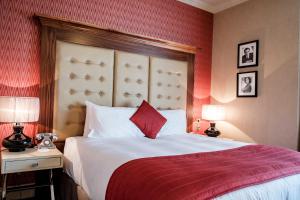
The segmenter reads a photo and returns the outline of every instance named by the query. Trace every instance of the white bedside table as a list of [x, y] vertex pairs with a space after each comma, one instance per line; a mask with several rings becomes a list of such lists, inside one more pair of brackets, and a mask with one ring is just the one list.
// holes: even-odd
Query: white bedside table
[[51, 199], [53, 200], [55, 199], [54, 192], [53, 179], [53, 174], [52, 169], [58, 168], [62, 168], [63, 164], [63, 154], [57, 149], [51, 149], [47, 152], [40, 152], [36, 149], [26, 149], [26, 151], [20, 152], [10, 152], [7, 150], [3, 150], [1, 153], [1, 173], [3, 177], [2, 200], [6, 198], [6, 187], [7, 175], [11, 173], [24, 172], [30, 171], [45, 170], [49, 169], [50, 173], [50, 183]]

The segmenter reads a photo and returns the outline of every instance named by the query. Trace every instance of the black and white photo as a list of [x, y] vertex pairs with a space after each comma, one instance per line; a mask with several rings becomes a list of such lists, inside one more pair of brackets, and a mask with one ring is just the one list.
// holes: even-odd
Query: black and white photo
[[238, 73], [237, 76], [237, 97], [257, 97], [257, 71], [252, 71], [254, 72], [248, 72]]
[[257, 66], [258, 66], [258, 57], [259, 45], [259, 41], [257, 40], [254, 41], [238, 44], [238, 68]]

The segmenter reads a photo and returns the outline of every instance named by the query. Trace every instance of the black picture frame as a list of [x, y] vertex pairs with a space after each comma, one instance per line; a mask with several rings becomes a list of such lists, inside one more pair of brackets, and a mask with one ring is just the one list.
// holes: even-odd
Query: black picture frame
[[[257, 97], [258, 81], [258, 71], [251, 71], [249, 72], [243, 72], [237, 73], [237, 97]], [[246, 78], [248, 78], [249, 84], [247, 83], [246, 82]], [[242, 79], [245, 78], [245, 80]], [[250, 78], [250, 82], [249, 80]]]
[[[254, 40], [252, 41], [238, 44], [238, 52], [237, 66], [238, 68], [255, 67], [259, 65], [259, 40]], [[244, 57], [246, 55], [242, 55], [247, 47], [248, 48], [249, 48], [250, 54], [248, 58]]]

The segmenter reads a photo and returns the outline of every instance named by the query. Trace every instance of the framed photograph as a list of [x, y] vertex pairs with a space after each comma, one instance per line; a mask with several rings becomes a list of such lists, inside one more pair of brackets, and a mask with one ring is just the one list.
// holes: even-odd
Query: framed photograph
[[257, 40], [253, 41], [244, 43], [238, 44], [238, 68], [240, 68], [258, 66], [259, 48], [259, 41]]
[[258, 73], [257, 71], [253, 71], [251, 72], [247, 72], [237, 73], [237, 97], [257, 97], [257, 81]]

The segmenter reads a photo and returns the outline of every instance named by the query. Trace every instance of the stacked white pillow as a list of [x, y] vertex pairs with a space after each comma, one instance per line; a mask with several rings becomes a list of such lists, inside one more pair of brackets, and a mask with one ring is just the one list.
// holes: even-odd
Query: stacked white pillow
[[[137, 108], [119, 107], [114, 107], [100, 106], [86, 100], [86, 118], [84, 130], [84, 137], [101, 138], [109, 138], [132, 137], [144, 137], [144, 135], [136, 125], [131, 121], [130, 122], [130, 117], [136, 112]], [[162, 128], [158, 134], [158, 137], [169, 135], [182, 134], [186, 133], [186, 114], [184, 110], [166, 110], [162, 111], [159, 111], [167, 120], [166, 124]]]

